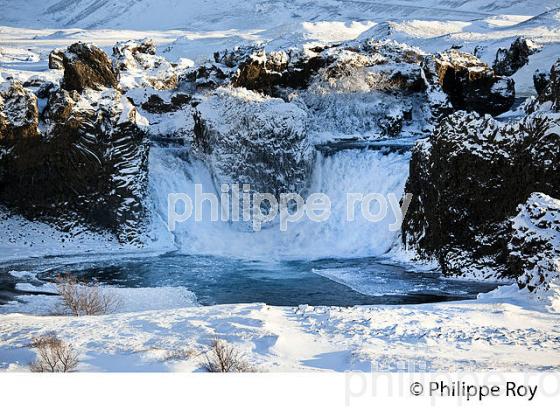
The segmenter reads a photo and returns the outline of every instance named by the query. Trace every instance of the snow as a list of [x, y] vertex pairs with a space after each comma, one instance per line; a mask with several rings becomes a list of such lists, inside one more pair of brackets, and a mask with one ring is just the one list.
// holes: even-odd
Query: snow
[[348, 0], [335, 0], [316, 2], [312, 6], [305, 0], [270, 2], [262, 0], [192, 0], [188, 2], [179, 2], [172, 0], [145, 0], [108, 3], [104, 1], [79, 0], [71, 3], [58, 0], [33, 0], [18, 6], [7, 0], [0, 2], [3, 13], [0, 26], [0, 48], [11, 50], [8, 58], [13, 60], [39, 55], [44, 59], [49, 51], [56, 47], [64, 47], [76, 41], [94, 41], [97, 45], [108, 48], [118, 41], [151, 37], [162, 47], [164, 55], [173, 60], [183, 56], [199, 62], [215, 51], [244, 43], [273, 41], [276, 47], [310, 43], [336, 42], [354, 39], [370, 30], [372, 34], [388, 33], [391, 38], [420, 46], [427, 51], [438, 51], [459, 43], [472, 52], [477, 44], [486, 50], [487, 56], [486, 62], [492, 62], [497, 48], [509, 45], [515, 37], [521, 35], [552, 46], [557, 50], [559, 39], [558, 3], [554, 0], [527, 0], [512, 2], [463, 1], [407, 0], [379, 2], [364, 2]]
[[[184, 308], [198, 305], [195, 294], [184, 287], [131, 288], [122, 288], [111, 286], [103, 286], [101, 291], [116, 302], [112, 313], [140, 312], [145, 311]], [[15, 289], [29, 293], [19, 296], [16, 300], [0, 306], [0, 313], [4, 314], [13, 312], [40, 315], [49, 314], [53, 315], [61, 312], [60, 303], [61, 303], [56, 286], [51, 283], [46, 283], [36, 286], [30, 283], [17, 283]]]
[[530, 304], [518, 304], [488, 297], [484, 300], [408, 306], [366, 306], [346, 308], [300, 306], [296, 308], [274, 307], [260, 304], [212, 306], [138, 312], [89, 317], [36, 316], [17, 314], [3, 315], [0, 325], [0, 368], [9, 371], [25, 371], [34, 354], [29, 346], [32, 337], [52, 332], [73, 345], [80, 355], [79, 371], [199, 371], [210, 343], [217, 338], [225, 340], [247, 355], [246, 360], [260, 371], [370, 371], [373, 365], [377, 371], [538, 371], [560, 369], [560, 328], [557, 314], [545, 312]]

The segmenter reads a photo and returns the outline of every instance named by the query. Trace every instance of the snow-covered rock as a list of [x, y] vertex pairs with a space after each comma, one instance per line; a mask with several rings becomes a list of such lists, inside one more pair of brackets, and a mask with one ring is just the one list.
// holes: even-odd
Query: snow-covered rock
[[38, 137], [38, 112], [37, 97], [32, 93], [24, 88], [20, 82], [16, 81], [5, 81], [0, 84], [0, 143], [9, 143], [26, 139]]
[[504, 76], [510, 76], [517, 72], [518, 70], [529, 62], [529, 56], [539, 51], [540, 47], [533, 41], [519, 36], [511, 45], [509, 49], [501, 48], [497, 49], [496, 57], [493, 66], [494, 71], [497, 75]]
[[64, 50], [60, 49], [54, 49], [56, 50], [52, 50], [49, 54], [49, 60], [48, 65], [50, 69], [63, 69], [64, 67], [63, 63], [64, 55]]
[[515, 215], [518, 204], [525, 203], [532, 192], [541, 192], [554, 197], [560, 197], [560, 138], [559, 127], [560, 117], [554, 113], [535, 113], [515, 122], [503, 124], [488, 116], [482, 117], [475, 113], [458, 112], [446, 118], [429, 139], [418, 143], [413, 152], [410, 175], [405, 191], [414, 195], [403, 225], [403, 240], [407, 246], [419, 250], [423, 255], [438, 258], [444, 274], [480, 278], [515, 278], [522, 273], [517, 269], [513, 269], [508, 260], [508, 242], [512, 235], [510, 219]]
[[445, 52], [427, 56], [423, 64], [427, 77], [432, 83], [437, 82], [447, 94], [454, 108], [458, 110], [476, 111], [481, 114], [488, 114], [496, 115], [509, 110], [514, 103], [515, 95], [514, 81], [510, 78], [498, 77], [491, 68], [474, 55], [453, 49]]
[[146, 39], [142, 41], [129, 41], [117, 43], [113, 48], [113, 66], [120, 71], [120, 81], [121, 85], [124, 89], [128, 89], [140, 87], [152, 87], [159, 90], [170, 89], [176, 88], [178, 81], [178, 75], [177, 71], [165, 58], [156, 55], [156, 47], [153, 40]]
[[552, 284], [558, 285], [560, 280], [560, 200], [551, 197], [541, 193], [533, 193], [524, 204], [518, 207], [519, 212], [512, 220], [513, 235], [508, 244], [509, 254], [509, 264], [516, 274], [518, 283], [521, 288], [527, 287], [531, 291], [537, 290], [542, 292], [550, 290]]
[[28, 218], [52, 223], [68, 231], [77, 224], [84, 224], [94, 231], [107, 231], [117, 235], [121, 241], [137, 241], [142, 234], [145, 212], [144, 198], [147, 187], [147, 163], [149, 146], [144, 126], [148, 124], [127, 98], [118, 90], [107, 86], [116, 85], [110, 61], [100, 49], [80, 43], [70, 46], [64, 54], [65, 73], [62, 88], [52, 83], [42, 83], [37, 92], [43, 102], [40, 114], [35, 95], [16, 81], [0, 83], [0, 150], [0, 199], [2, 204]]
[[253, 191], [278, 195], [284, 192], [300, 192], [306, 184], [312, 158], [307, 138], [308, 123], [306, 112], [293, 103], [287, 103], [280, 99], [268, 97], [242, 88], [221, 88], [196, 107], [195, 120], [195, 144], [205, 155], [219, 183], [250, 184]]

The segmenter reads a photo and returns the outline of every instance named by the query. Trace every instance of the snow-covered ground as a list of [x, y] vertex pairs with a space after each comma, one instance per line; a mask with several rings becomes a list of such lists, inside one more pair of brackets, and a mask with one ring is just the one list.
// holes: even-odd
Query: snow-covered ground
[[80, 356], [79, 371], [200, 371], [209, 347], [214, 338], [225, 340], [245, 354], [245, 360], [259, 371], [371, 371], [407, 371], [539, 371], [560, 370], [560, 323], [558, 314], [548, 312], [538, 305], [527, 301], [526, 296], [516, 299], [509, 296], [505, 299], [498, 293], [477, 301], [405, 306], [366, 306], [347, 308], [301, 306], [296, 308], [273, 307], [260, 304], [216, 306], [147, 311], [88, 317], [37, 316], [17, 314], [3, 315], [0, 321], [0, 369], [11, 371], [27, 370], [36, 355], [29, 345], [33, 337], [53, 332], [60, 338], [72, 344]]

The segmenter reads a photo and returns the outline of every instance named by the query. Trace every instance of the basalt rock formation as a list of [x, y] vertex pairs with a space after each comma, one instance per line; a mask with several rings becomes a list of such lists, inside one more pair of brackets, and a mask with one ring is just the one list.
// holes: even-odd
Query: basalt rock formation
[[510, 76], [516, 73], [518, 70], [529, 62], [529, 56], [539, 51], [539, 46], [532, 41], [523, 37], [518, 37], [511, 45], [508, 49], [502, 48], [498, 49], [493, 66], [494, 71], [497, 75], [504, 76]]
[[424, 70], [429, 81], [433, 83], [438, 83], [449, 97], [454, 109], [459, 110], [473, 111], [483, 114], [497, 115], [509, 110], [515, 101], [515, 92], [514, 81], [510, 78], [499, 76], [489, 67], [475, 56], [453, 49], [439, 54], [427, 56], [423, 64]]
[[147, 171], [148, 143], [142, 119], [127, 98], [115, 89], [117, 77], [107, 56], [95, 47], [79, 43], [71, 46], [64, 53], [65, 72], [62, 89], [52, 83], [39, 88], [38, 93], [47, 100], [44, 110], [39, 112], [36, 96], [16, 81], [0, 83], [0, 203], [30, 219], [50, 222], [65, 230], [69, 230], [77, 224], [86, 224], [93, 230], [112, 232], [122, 241], [135, 242], [140, 237], [145, 209], [143, 201], [147, 187]]
[[[532, 108], [534, 112], [517, 121], [501, 124], [489, 116], [481, 116], [475, 113], [457, 112], [445, 119], [428, 139], [417, 144], [413, 151], [406, 191], [415, 195], [403, 224], [403, 241], [407, 247], [416, 249], [424, 257], [437, 258], [444, 274], [482, 278], [510, 277], [518, 279], [521, 286], [541, 280], [532, 278], [531, 267], [521, 266], [519, 256], [526, 249], [519, 238], [519, 226], [511, 220], [519, 212], [518, 205], [528, 203], [523, 207], [530, 208], [536, 192], [556, 198], [560, 196], [560, 117], [549, 110]], [[552, 252], [559, 251], [556, 243]]]

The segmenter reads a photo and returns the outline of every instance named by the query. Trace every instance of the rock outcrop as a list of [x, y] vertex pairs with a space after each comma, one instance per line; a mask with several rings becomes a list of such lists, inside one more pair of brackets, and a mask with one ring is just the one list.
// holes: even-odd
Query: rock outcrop
[[551, 284], [560, 280], [560, 200], [552, 198], [542, 193], [533, 193], [526, 202], [518, 207], [518, 213], [512, 220], [512, 227], [513, 233], [508, 245], [509, 256], [508, 263], [521, 289], [526, 287], [531, 291], [537, 290], [542, 291], [548, 290]]
[[[537, 71], [533, 77], [535, 88], [538, 94], [537, 101], [538, 104], [545, 104], [548, 102], [552, 103], [552, 109], [556, 111], [560, 111], [560, 60], [559, 58], [548, 73]], [[534, 110], [538, 107], [532, 107], [529, 109]]]
[[494, 71], [479, 59], [473, 55], [453, 49], [433, 56], [427, 56], [423, 64], [424, 70], [429, 81], [433, 83], [438, 83], [449, 97], [454, 109], [459, 110], [473, 111], [483, 114], [497, 115], [509, 110], [513, 105], [515, 98], [515, 92], [514, 81], [510, 78], [497, 76]]
[[131, 89], [137, 87], [151, 87], [157, 90], [167, 90], [176, 89], [178, 82], [178, 71], [164, 58], [156, 55], [156, 47], [153, 40], [146, 39], [142, 41], [129, 41], [117, 43], [113, 48], [113, 66], [120, 71], [121, 79], [120, 77], [121, 86], [125, 89]]
[[496, 57], [493, 66], [494, 71], [497, 75], [504, 76], [510, 76], [516, 73], [518, 70], [529, 62], [529, 56], [535, 53], [541, 49], [537, 44], [530, 40], [523, 37], [519, 37], [510, 45], [509, 49], [501, 48], [497, 50]]
[[525, 202], [533, 192], [541, 192], [556, 198], [560, 197], [560, 118], [555, 114], [536, 113], [528, 116], [517, 122], [504, 124], [499, 123], [489, 116], [482, 117], [475, 113], [458, 112], [445, 119], [428, 140], [418, 143], [413, 152], [409, 177], [405, 191], [415, 195], [403, 224], [403, 239], [406, 246], [417, 249], [424, 256], [437, 258], [445, 274], [483, 278], [510, 277], [519, 277], [519, 270], [514, 269], [508, 260], [508, 242], [512, 235], [510, 219], [515, 215], [517, 205]]
[[64, 56], [64, 50], [59, 49], [55, 49], [49, 53], [49, 60], [48, 67], [51, 69], [55, 69], [60, 70], [64, 68], [63, 62]]
[[39, 114], [36, 96], [16, 82], [0, 83], [0, 203], [30, 219], [50, 222], [66, 230], [77, 224], [85, 224], [93, 230], [113, 233], [124, 242], [137, 242], [142, 234], [145, 212], [144, 198], [147, 187], [147, 165], [149, 145], [144, 127], [146, 123], [126, 97], [116, 88], [116, 75], [111, 71], [109, 58], [99, 49], [79, 43], [71, 46], [64, 53], [64, 89], [52, 84], [39, 88], [40, 95], [47, 100], [43, 113]]
[[267, 53], [263, 50], [259, 50], [249, 56], [239, 64], [238, 69], [233, 78], [233, 85], [237, 87], [244, 87], [251, 90], [260, 91], [269, 95], [277, 95], [278, 87], [297, 89], [308, 86], [310, 79], [320, 68], [325, 66], [327, 61], [320, 53], [311, 53], [314, 55], [306, 55], [299, 50], [275, 51]]
[[38, 126], [38, 109], [36, 96], [31, 92], [25, 89], [19, 81], [7, 81], [0, 84], [0, 143], [10, 143], [30, 139], [36, 140], [39, 135]]
[[307, 139], [307, 114], [294, 104], [284, 102], [280, 99], [266, 97], [250, 91], [241, 89], [219, 89], [216, 93], [196, 107], [195, 120], [195, 144], [207, 157], [218, 184], [250, 184], [252, 192], [270, 193], [278, 197], [280, 193], [291, 192], [300, 192], [305, 188], [310, 169], [311, 157]]
[[64, 71], [63, 88], [69, 91], [76, 91], [81, 92], [85, 89], [89, 88], [99, 91], [106, 87], [117, 88], [119, 75], [117, 70], [114, 69], [111, 61], [103, 51], [94, 45], [82, 43], [76, 43], [67, 48], [63, 55], [63, 65]]

